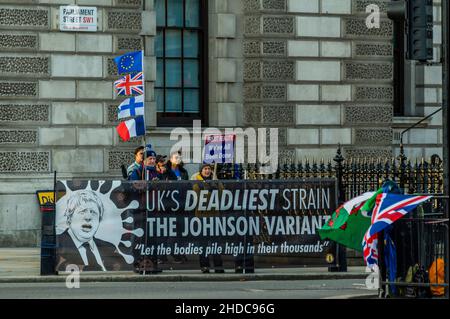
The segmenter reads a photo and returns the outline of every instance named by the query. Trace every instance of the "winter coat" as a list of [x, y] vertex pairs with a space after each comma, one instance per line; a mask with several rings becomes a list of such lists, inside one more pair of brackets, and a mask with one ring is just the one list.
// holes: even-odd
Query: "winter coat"
[[[200, 211], [196, 208], [195, 215], [195, 216], [200, 218], [203, 217], [215, 217], [220, 215], [219, 212], [214, 209], [213, 209], [209, 211]], [[206, 183], [205, 182], [205, 186], [201, 188], [198, 183], [194, 184], [193, 189], [197, 194], [199, 194], [201, 189], [207, 190], [211, 190], [211, 186]], [[202, 181], [204, 182], [205, 180], [201, 174], [202, 173], [198, 172], [191, 177], [191, 180], [198, 181]], [[221, 183], [218, 185], [219, 193], [219, 199], [221, 194], [221, 190], [223, 189], [223, 185]], [[210, 193], [208, 196], [208, 203], [210, 198], [210, 197]], [[212, 181], [212, 178], [207, 179]]]
[[[172, 164], [169, 160], [167, 163], [167, 170], [168, 180], [170, 180], [177, 181], [178, 179], [175, 173], [172, 169]], [[181, 180], [189, 180], [188, 172], [187, 171], [183, 166], [184, 165], [179, 165], [178, 168], [180, 172]]]

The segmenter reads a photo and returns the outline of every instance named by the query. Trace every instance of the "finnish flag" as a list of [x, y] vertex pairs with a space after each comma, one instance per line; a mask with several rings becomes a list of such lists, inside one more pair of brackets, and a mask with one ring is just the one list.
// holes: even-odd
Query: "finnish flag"
[[139, 95], [141, 96], [132, 97], [125, 100], [119, 105], [118, 118], [119, 120], [125, 118], [137, 116], [144, 116], [144, 95]]

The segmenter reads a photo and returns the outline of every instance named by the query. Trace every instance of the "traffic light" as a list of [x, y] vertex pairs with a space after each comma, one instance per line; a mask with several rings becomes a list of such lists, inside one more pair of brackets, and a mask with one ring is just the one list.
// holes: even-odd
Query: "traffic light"
[[433, 59], [433, 0], [399, 0], [388, 2], [387, 16], [393, 21], [406, 22], [406, 37], [407, 41], [406, 50], [406, 59], [411, 60], [416, 60], [424, 62]]
[[407, 7], [406, 22], [407, 26], [406, 30], [407, 34], [407, 42], [406, 59], [412, 60], [416, 60], [424, 62], [433, 59], [433, 0], [407, 0]]

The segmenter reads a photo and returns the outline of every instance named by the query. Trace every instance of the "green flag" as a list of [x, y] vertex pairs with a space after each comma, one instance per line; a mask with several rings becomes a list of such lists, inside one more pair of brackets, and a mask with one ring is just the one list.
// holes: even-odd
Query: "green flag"
[[345, 246], [354, 249], [358, 251], [362, 251], [362, 241], [365, 233], [371, 224], [371, 220], [367, 213], [363, 213], [362, 208], [367, 202], [373, 198], [373, 204], [375, 204], [376, 192], [367, 192], [345, 203], [337, 209], [327, 223], [318, 231], [322, 240], [328, 238]]
[[381, 193], [385, 192], [387, 193], [392, 191], [396, 192], [400, 190], [399, 189], [396, 183], [392, 181], [388, 180], [383, 183], [382, 187], [377, 190], [372, 197], [367, 200], [361, 208], [362, 215], [366, 215], [370, 216], [372, 215], [372, 211], [375, 205], [377, 196]]
[[399, 191], [398, 186], [392, 181], [387, 180], [376, 192], [371, 192], [365, 193], [345, 203], [334, 212], [331, 218], [322, 228], [318, 230], [319, 234], [322, 239], [328, 238], [340, 244], [358, 251], [362, 251], [362, 242], [365, 234], [371, 224], [371, 220], [372, 212], [375, 206], [377, 195], [383, 192]]
[[371, 213], [375, 205], [376, 199], [376, 198], [379, 194], [383, 192], [383, 188], [379, 188], [374, 194], [374, 195], [369, 198], [360, 209], [363, 215], [367, 215], [371, 216]]

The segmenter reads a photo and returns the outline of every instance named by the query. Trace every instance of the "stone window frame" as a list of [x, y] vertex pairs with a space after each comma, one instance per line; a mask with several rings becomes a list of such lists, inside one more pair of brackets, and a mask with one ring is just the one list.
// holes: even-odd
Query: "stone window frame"
[[[167, 27], [168, 9], [168, 0], [161, 0], [165, 2], [165, 15], [166, 27], [156, 26], [157, 32], [168, 30], [181, 30], [182, 32], [181, 39], [183, 47], [183, 36], [184, 30], [196, 30], [199, 34], [199, 54], [198, 58], [199, 64], [199, 100], [200, 104], [199, 113], [169, 113], [157, 112], [157, 127], [163, 127], [188, 126], [192, 126], [194, 120], [200, 120], [207, 125], [208, 119], [208, 40], [208, 0], [199, 0], [200, 9], [199, 18], [200, 25], [198, 28], [190, 27], [186, 27], [186, 20], [185, 16], [186, 8], [186, 0], [183, 0], [183, 27]], [[182, 61], [181, 70], [182, 92], [184, 87], [183, 79], [184, 63], [183, 65], [184, 55], [183, 53], [181, 59]], [[157, 87], [155, 82], [155, 89], [165, 88], [165, 77], [163, 80], [163, 87]], [[165, 53], [165, 38], [164, 36], [163, 47]], [[184, 94], [182, 94], [182, 104], [184, 104]], [[166, 58], [164, 52], [164, 60]]]

